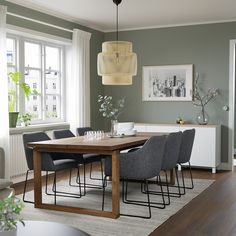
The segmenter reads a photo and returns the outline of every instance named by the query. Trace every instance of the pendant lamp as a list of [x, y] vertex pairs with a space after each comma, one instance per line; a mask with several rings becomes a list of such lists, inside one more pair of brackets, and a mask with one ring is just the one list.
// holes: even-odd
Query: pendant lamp
[[125, 41], [118, 41], [118, 6], [122, 0], [113, 0], [117, 7], [116, 37], [116, 41], [107, 41], [102, 44], [102, 52], [98, 54], [97, 65], [98, 75], [102, 77], [102, 85], [132, 85], [132, 77], [136, 75], [137, 71], [137, 55], [132, 52], [132, 43]]

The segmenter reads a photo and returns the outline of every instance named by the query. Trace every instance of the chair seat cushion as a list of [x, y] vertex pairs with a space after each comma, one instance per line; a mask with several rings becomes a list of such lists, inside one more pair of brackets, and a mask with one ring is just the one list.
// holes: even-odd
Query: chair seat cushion
[[83, 159], [85, 164], [94, 162], [98, 162], [102, 160], [101, 159], [105, 158], [104, 157], [103, 155], [90, 153], [88, 154], [83, 154]]
[[10, 187], [11, 184], [12, 186], [13, 182], [12, 181], [5, 179], [0, 179], [0, 190]]
[[61, 159], [59, 160], [55, 160], [53, 161], [54, 165], [54, 170], [50, 170], [53, 171], [57, 171], [65, 169], [77, 168], [78, 166], [78, 162], [73, 159]]
[[78, 164], [83, 164], [84, 160], [83, 162], [83, 155], [81, 154], [74, 153], [76, 154], [70, 153], [53, 153], [51, 154], [54, 161], [57, 160], [65, 159], [69, 159], [74, 160], [78, 162]]

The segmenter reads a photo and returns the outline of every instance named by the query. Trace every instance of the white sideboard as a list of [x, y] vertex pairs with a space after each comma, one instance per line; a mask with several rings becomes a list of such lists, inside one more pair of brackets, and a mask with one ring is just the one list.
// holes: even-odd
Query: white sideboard
[[188, 124], [184, 125], [172, 124], [155, 124], [135, 123], [135, 129], [139, 132], [151, 132], [166, 133], [182, 131], [193, 128], [196, 130], [194, 143], [190, 161], [191, 166], [197, 167], [212, 168], [212, 173], [216, 173], [216, 168], [219, 166], [221, 158], [221, 125], [192, 125]]

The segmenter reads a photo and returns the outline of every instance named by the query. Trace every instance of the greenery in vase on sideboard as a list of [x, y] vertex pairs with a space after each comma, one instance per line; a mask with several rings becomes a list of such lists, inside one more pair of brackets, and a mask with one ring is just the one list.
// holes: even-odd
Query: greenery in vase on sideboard
[[193, 102], [194, 106], [199, 106], [201, 109], [197, 116], [196, 120], [200, 125], [204, 125], [208, 124], [209, 120], [209, 117], [205, 109], [205, 106], [219, 94], [219, 89], [213, 88], [209, 88], [207, 92], [206, 93], [200, 88], [198, 84], [199, 79], [199, 75], [200, 74], [196, 73], [196, 77], [194, 85], [193, 94]]
[[116, 126], [118, 122], [118, 118], [121, 113], [122, 113], [124, 108], [125, 99], [124, 97], [120, 99], [115, 103], [113, 103], [112, 98], [113, 100], [112, 96], [110, 96], [104, 95], [106, 96], [99, 95], [98, 98], [98, 103], [100, 103], [100, 107], [99, 110], [102, 114], [102, 116], [106, 118], [111, 119], [111, 135], [115, 135], [116, 133]]

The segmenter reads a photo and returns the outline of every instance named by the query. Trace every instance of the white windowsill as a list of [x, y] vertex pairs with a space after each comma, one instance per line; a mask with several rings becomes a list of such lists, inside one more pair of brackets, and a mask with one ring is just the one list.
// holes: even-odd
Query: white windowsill
[[46, 131], [50, 130], [61, 129], [68, 129], [70, 128], [70, 124], [66, 122], [62, 122], [58, 123], [52, 123], [42, 124], [30, 125], [26, 127], [22, 126], [18, 126], [15, 128], [10, 128], [10, 135], [16, 134], [20, 134], [26, 132]]

